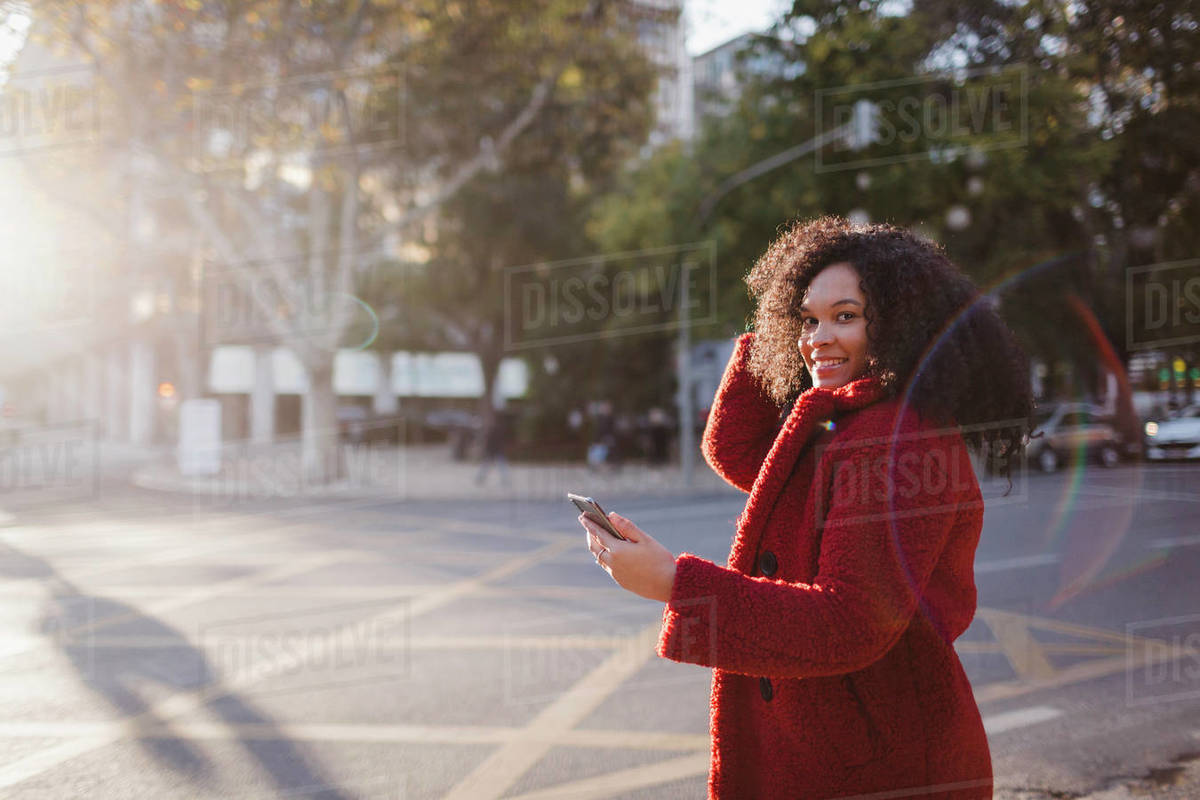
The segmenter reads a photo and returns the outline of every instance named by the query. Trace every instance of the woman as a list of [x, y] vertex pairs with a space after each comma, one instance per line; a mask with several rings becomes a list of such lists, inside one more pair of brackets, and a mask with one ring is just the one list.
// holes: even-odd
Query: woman
[[982, 525], [983, 504], [966, 446], [1009, 454], [1003, 472], [1021, 452], [1032, 408], [1026, 359], [993, 308], [935, 245], [890, 225], [855, 225], [830, 217], [792, 226], [770, 246], [746, 278], [757, 305], [753, 332], [740, 336], [712, 407], [701, 447], [708, 462], [728, 482], [749, 493], [725, 568], [687, 552], [675, 557], [627, 518], [609, 515], [629, 541], [619, 541], [582, 516], [592, 554], [622, 587], [666, 604], [657, 652], [665, 658], [712, 667], [710, 798], [811, 798], [858, 797], [991, 798], [991, 760], [981, 718], [952, 642], [968, 627], [977, 606], [972, 564]]

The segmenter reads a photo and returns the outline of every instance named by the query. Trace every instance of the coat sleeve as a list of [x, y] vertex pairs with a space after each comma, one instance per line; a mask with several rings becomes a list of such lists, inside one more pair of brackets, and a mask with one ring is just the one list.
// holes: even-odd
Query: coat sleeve
[[794, 678], [838, 674], [860, 670], [883, 656], [905, 631], [952, 531], [983, 522], [979, 490], [960, 436], [956, 433], [920, 440], [856, 448], [832, 467], [828, 493], [819, 485], [827, 503], [817, 574], [809, 584], [749, 576], [688, 553], [678, 556], [670, 600], [665, 608], [657, 651], [664, 658], [755, 676]]
[[740, 336], [724, 373], [709, 413], [701, 445], [703, 456], [718, 475], [737, 488], [749, 492], [772, 445], [777, 431], [781, 409], [764, 391], [760, 382], [747, 368], [754, 334], [749, 332]]

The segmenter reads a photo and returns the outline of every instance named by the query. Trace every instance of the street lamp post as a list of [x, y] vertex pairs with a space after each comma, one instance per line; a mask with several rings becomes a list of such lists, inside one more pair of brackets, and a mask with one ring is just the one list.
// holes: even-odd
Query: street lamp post
[[[855, 103], [850, 121], [800, 144], [769, 157], [739, 172], [722, 182], [715, 192], [704, 199], [697, 209], [695, 227], [697, 232], [707, 223], [720, 200], [735, 189], [764, 174], [804, 156], [834, 141], [843, 140], [856, 151], [867, 147], [874, 141], [878, 117], [878, 108], [868, 100], [860, 100]], [[690, 354], [691, 342], [690, 331], [688, 266], [681, 268], [677, 373], [679, 418], [680, 463], [684, 486], [693, 486], [696, 462], [694, 425], [696, 413], [693, 388], [691, 384]]]

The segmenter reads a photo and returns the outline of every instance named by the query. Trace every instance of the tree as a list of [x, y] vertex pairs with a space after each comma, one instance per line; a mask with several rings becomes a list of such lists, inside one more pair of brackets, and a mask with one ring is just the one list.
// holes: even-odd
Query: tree
[[[1052, 74], [1087, 102], [1084, 110], [1061, 122], [1072, 132], [1072, 141], [1047, 154], [1060, 161], [1085, 150], [1104, 153], [1102, 160], [1058, 188], [1070, 201], [1069, 215], [1058, 214], [1053, 224], [1072, 233], [1083, 260], [1071, 283], [1095, 318], [1103, 339], [1100, 352], [1111, 346], [1119, 363], [1128, 361], [1127, 330], [1147, 329], [1140, 289], [1126, 282], [1129, 268], [1195, 257], [1199, 242], [1194, 224], [1200, 193], [1200, 84], [1194, 62], [1200, 46], [1197, 3], [1164, 4], [1123, 0], [1101, 0], [1079, 3], [1040, 2], [1017, 7], [991, 2], [970, 2], [952, 7], [934, 3], [918, 3], [937, 30], [954, 33], [975, 59], [1000, 58], [1022, 61]], [[1059, 335], [1043, 323], [1029, 326], [1043, 331], [1042, 346], [1052, 350]], [[1127, 435], [1140, 436], [1131, 406], [1123, 411]], [[1099, 363], [1095, 349], [1089, 358], [1072, 359], [1086, 368]], [[1167, 348], [1168, 359], [1174, 354], [1195, 357], [1186, 347]]]
[[[483, 5], [462, 21], [442, 20], [429, 37], [446, 46], [425, 48], [410, 65], [410, 90], [416, 107], [429, 110], [424, 124], [449, 134], [415, 156], [453, 160], [477, 145], [467, 134], [518, 114], [527, 97], [552, 76], [540, 114], [508, 151], [508, 156], [464, 183], [431, 217], [419, 240], [430, 258], [425, 267], [392, 291], [392, 300], [409, 315], [408, 325], [419, 330], [422, 346], [471, 350], [479, 357], [485, 389], [480, 408], [486, 425], [493, 420], [492, 394], [505, 346], [506, 315], [514, 312], [505, 295], [505, 274], [511, 268], [575, 255], [591, 249], [582, 232], [583, 208], [621, 162], [631, 157], [647, 136], [653, 118], [649, 101], [656, 75], [621, 14], [620, 4], [590, 7], [581, 18], [577, 5], [541, 2]], [[466, 82], [475, 88], [469, 97], [449, 90]], [[433, 182], [443, 180], [435, 168]]]
[[[1176, 212], [1194, 207], [1195, 75], [1185, 64], [1195, 51], [1195, 13], [1149, 4], [1105, 5], [918, 2], [902, 15], [890, 3], [798, 0], [747, 53], [753, 62], [788, 65], [772, 74], [748, 74], [733, 113], [708, 120], [692, 152], [663, 154], [628, 178], [627, 193], [604, 206], [595, 227], [648, 244], [668, 229], [675, 240], [713, 236], [719, 242], [723, 310], [749, 309], [739, 278], [785, 220], [826, 213], [855, 214], [912, 228], [944, 243], [951, 256], [985, 289], [996, 288], [1009, 320], [1035, 353], [1098, 365], [1093, 320], [1110, 342], [1123, 342], [1125, 307], [1123, 269], [1132, 265], [1121, 249], [1131, 235], [1129, 220], [1160, 218], [1164, 236], [1140, 238], [1163, 243]], [[724, 179], [830, 129], [828, 109], [817, 105], [831, 95], [889, 100], [951, 97], [965, 69], [979, 83], [1001, 80], [1006, 71], [1019, 77], [1019, 113], [1028, 126], [1016, 146], [994, 147], [984, 138], [938, 136], [925, 124], [905, 147], [874, 144], [835, 163], [836, 146], [770, 170], [724, 196], [706, 228], [686, 230], [686, 209], [714, 191]], [[1195, 252], [1189, 232], [1171, 240], [1178, 258]], [[656, 227], [628, 224], [637, 219], [657, 219]], [[678, 210], [671, 227], [664, 218], [665, 208]], [[647, 184], [655, 189], [631, 193], [628, 187]], [[1138, 76], [1171, 74], [1169, 82]], [[1150, 40], [1164, 47], [1134, 47]], [[1146, 166], [1129, 170], [1130, 159]]]
[[[256, 314], [257, 337], [289, 345], [303, 363], [309, 386], [303, 405], [304, 465], [311, 477], [328, 478], [336, 424], [332, 378], [334, 355], [352, 321], [354, 305], [346, 302], [361, 274], [377, 267], [386, 235], [409, 229], [483, 171], [503, 165], [586, 52], [567, 33], [575, 23], [595, 39], [602, 38], [607, 3], [543, 0], [512, 4], [478, 4], [468, 14], [461, 4], [253, 0], [167, 2], [134, 0], [99, 5], [51, 0], [34, 6], [34, 41], [80, 56], [93, 67], [109, 101], [103, 162], [131, 156], [139, 166], [127, 203], [134, 204], [140, 191], [179, 197], [216, 273], [232, 282]], [[491, 41], [530, 55], [528, 77], [501, 97], [479, 96], [477, 85], [501, 86], [517, 58], [476, 58]], [[436, 68], [460, 62], [472, 64], [449, 79]], [[411, 73], [416, 98], [429, 106], [410, 103], [405, 89]], [[537, 38], [539, 22], [557, 34]], [[522, 30], [525, 40], [506, 34]]]

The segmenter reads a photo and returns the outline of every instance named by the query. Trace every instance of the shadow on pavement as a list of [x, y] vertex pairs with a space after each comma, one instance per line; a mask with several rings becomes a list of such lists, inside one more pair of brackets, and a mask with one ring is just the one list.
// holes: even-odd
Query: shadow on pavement
[[[67, 657], [82, 684], [109, 702], [136, 731], [138, 744], [158, 762], [196, 782], [212, 774], [213, 764], [201, 749], [179, 737], [172, 736], [169, 719], [158, 717], [146, 690], [157, 688], [171, 694], [207, 689], [215, 673], [206, 656], [179, 631], [125, 603], [104, 597], [87, 595], [61, 576], [48, 562], [0, 542], [0, 577], [14, 579], [37, 579], [45, 582], [51, 593], [39, 619], [39, 630]], [[254, 740], [236, 740], [272, 780], [279, 793], [328, 800], [351, 800], [324, 777], [320, 766], [311, 762], [280, 730], [277, 724], [244, 699], [230, 692], [208, 697], [209, 708], [229, 725], [251, 724], [261, 732]], [[154, 639], [155, 648], [104, 649], [105, 659], [97, 662], [97, 650], [87, 636], [75, 637], [71, 633], [91, 623], [126, 616], [136, 626], [138, 635]]]

